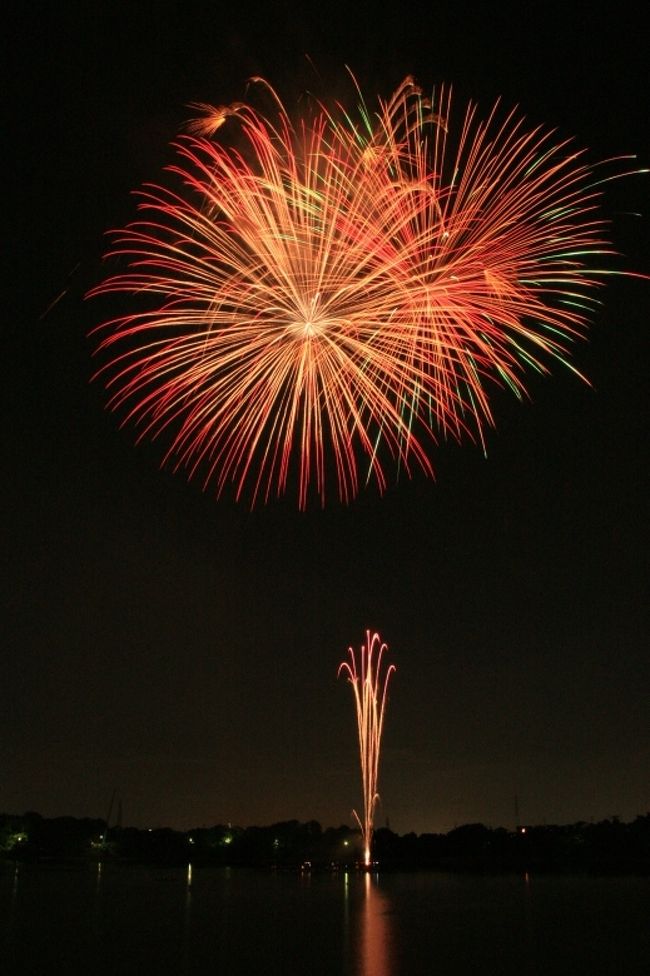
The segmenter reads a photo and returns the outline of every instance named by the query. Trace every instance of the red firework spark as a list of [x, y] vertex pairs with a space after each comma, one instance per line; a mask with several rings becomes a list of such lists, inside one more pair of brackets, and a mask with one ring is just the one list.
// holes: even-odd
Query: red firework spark
[[500, 121], [496, 107], [483, 122], [470, 105], [457, 138], [452, 140], [448, 91], [430, 100], [408, 79], [371, 114], [360, 95], [358, 117], [314, 103], [306, 116], [294, 123], [273, 90], [272, 111], [264, 113], [242, 102], [216, 108], [196, 104], [202, 115], [175, 144], [177, 158], [167, 186], [148, 186], [139, 192], [140, 217], [114, 236], [111, 254], [126, 261], [125, 268], [93, 289], [91, 295], [127, 292], [136, 308], [99, 326], [99, 349], [107, 364], [99, 371], [110, 393], [109, 406], [137, 425], [141, 436], [167, 436], [166, 458], [220, 494], [229, 483], [254, 502], [284, 493], [294, 478], [301, 509], [314, 492], [323, 504], [332, 486], [348, 502], [371, 479], [384, 491], [391, 473], [418, 467], [431, 476], [433, 448], [440, 437], [483, 439], [485, 425], [492, 425], [490, 385], [507, 385], [521, 398], [528, 369], [546, 373], [554, 359], [567, 363], [571, 344], [584, 334], [602, 275], [601, 256], [611, 254], [597, 210], [599, 191], [582, 155], [540, 128], [529, 130], [513, 112]]

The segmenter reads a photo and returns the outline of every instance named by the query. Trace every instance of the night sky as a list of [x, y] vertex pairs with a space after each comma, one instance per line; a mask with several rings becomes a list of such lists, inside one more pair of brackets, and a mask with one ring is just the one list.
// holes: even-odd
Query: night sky
[[[335, 672], [349, 645], [360, 646], [366, 627], [380, 630], [397, 665], [386, 722], [378, 820], [400, 833], [446, 830], [461, 822], [513, 825], [516, 793], [522, 822], [559, 822], [633, 816], [650, 810], [650, 670], [647, 647], [646, 343], [650, 282], [610, 278], [589, 340], [576, 350], [575, 364], [594, 382], [591, 388], [558, 367], [551, 378], [531, 380], [527, 404], [498, 391], [492, 400], [499, 427], [488, 435], [488, 459], [472, 444], [441, 446], [435, 457], [437, 480], [403, 479], [381, 498], [371, 488], [352, 504], [299, 513], [292, 498], [251, 512], [226, 497], [220, 501], [160, 467], [157, 446], [139, 446], [105, 409], [86, 334], [103, 317], [99, 304], [82, 296], [100, 278], [104, 233], [133, 215], [132, 189], [158, 176], [192, 100], [221, 104], [243, 96], [247, 77], [263, 74], [290, 100], [317, 86], [307, 54], [319, 70], [319, 92], [349, 93], [343, 65], [350, 64], [367, 95], [388, 93], [410, 72], [425, 87], [452, 82], [458, 122], [469, 97], [488, 110], [497, 98], [590, 150], [590, 160], [636, 152], [641, 167], [649, 163], [647, 48], [639, 5], [523, 4], [516, 16], [498, 4], [443, 3], [378, 5], [353, 3], [78, 2], [43, 5], [16, 3], [8, 16], [10, 121], [5, 131], [4, 342], [4, 617], [0, 681], [0, 811], [105, 817], [113, 789], [122, 799], [124, 824], [181, 827], [230, 822], [244, 826], [294, 818], [340, 825], [360, 801], [352, 693]], [[610, 185], [603, 205], [620, 258], [611, 267], [649, 273], [649, 177], [638, 176]]]

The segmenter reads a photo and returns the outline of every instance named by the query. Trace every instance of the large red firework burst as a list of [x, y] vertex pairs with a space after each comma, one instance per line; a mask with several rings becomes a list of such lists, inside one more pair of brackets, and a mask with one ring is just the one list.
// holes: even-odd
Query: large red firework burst
[[270, 88], [260, 81], [272, 107], [264, 112], [244, 103], [218, 108], [201, 105], [202, 114], [175, 143], [177, 159], [164, 186], [148, 186], [139, 192], [139, 218], [114, 235], [110, 256], [120, 256], [126, 265], [90, 293], [129, 293], [130, 311], [98, 327], [110, 407], [137, 424], [141, 435], [166, 438], [166, 458], [220, 494], [229, 483], [253, 504], [296, 486], [300, 508], [314, 495], [323, 503], [330, 492], [351, 500], [364, 482], [374, 480], [381, 491], [399, 470], [432, 472], [432, 451], [440, 437], [483, 439], [484, 427], [493, 423], [489, 389], [494, 382], [522, 395], [527, 370], [547, 372], [554, 359], [567, 363], [571, 344], [584, 333], [599, 281], [601, 256], [609, 252], [594, 177], [582, 156], [541, 128], [530, 130], [519, 117], [494, 110], [482, 122], [470, 105], [456, 136], [452, 136], [450, 96], [445, 89], [429, 100], [409, 78], [372, 113], [361, 98], [356, 116], [313, 102], [304, 118], [294, 121]]

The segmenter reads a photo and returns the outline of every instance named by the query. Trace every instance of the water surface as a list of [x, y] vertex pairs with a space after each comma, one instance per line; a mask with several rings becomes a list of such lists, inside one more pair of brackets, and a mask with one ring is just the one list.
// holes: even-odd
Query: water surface
[[268, 873], [240, 869], [128, 867], [114, 864], [87, 864], [66, 868], [4, 863], [0, 863], [0, 940], [3, 976], [36, 976], [59, 973], [69, 976], [208, 976], [245, 976], [308, 976], [475, 976], [482, 973], [552, 976], [650, 973], [650, 878], [609, 878], [508, 876], [486, 877], [431, 873], [387, 875]]

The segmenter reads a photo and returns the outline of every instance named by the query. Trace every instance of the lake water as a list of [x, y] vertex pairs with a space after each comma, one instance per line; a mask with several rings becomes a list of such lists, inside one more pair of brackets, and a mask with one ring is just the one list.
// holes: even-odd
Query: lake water
[[620, 975], [650, 974], [650, 878], [471, 876], [444, 874], [278, 874], [241, 870], [202, 868], [167, 869], [91, 864], [69, 868], [0, 863], [0, 972], [5, 976], [131, 976], [244, 976], [437, 976], [506, 976]]

